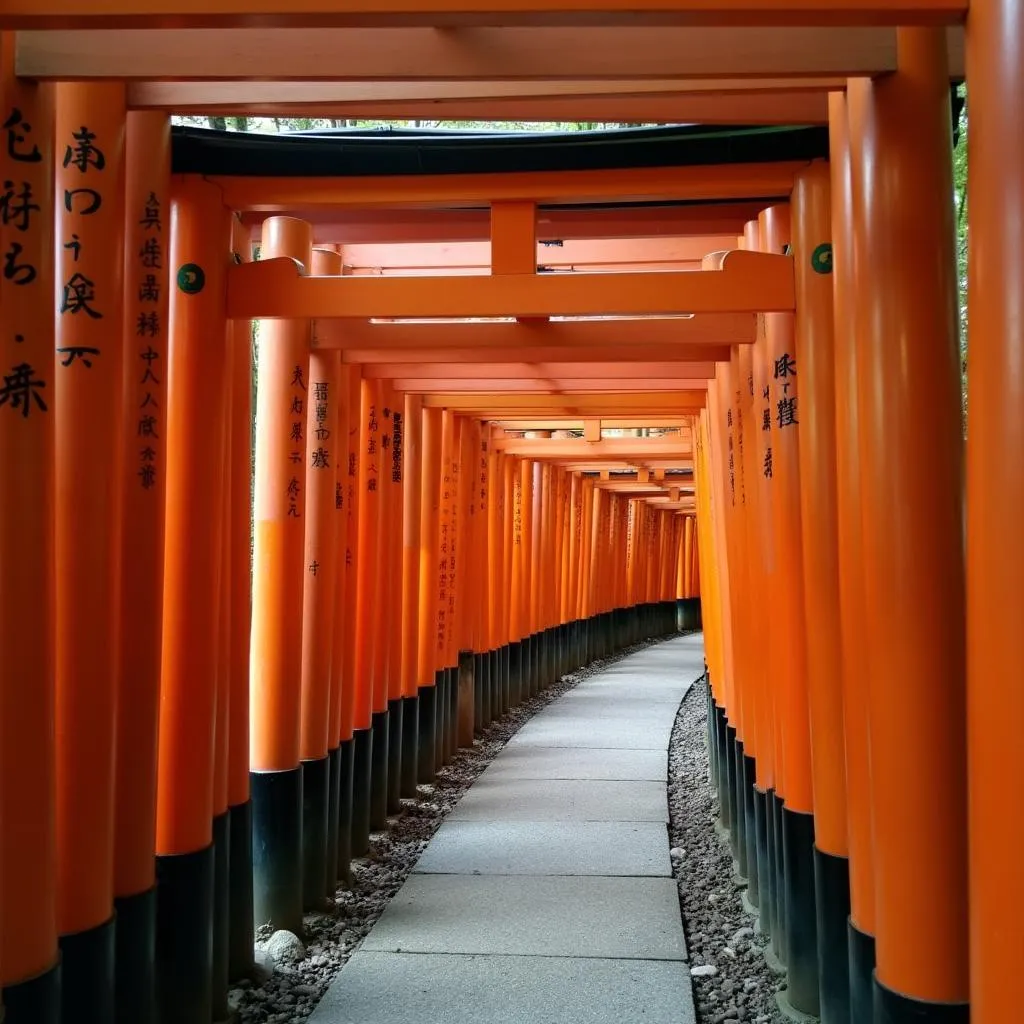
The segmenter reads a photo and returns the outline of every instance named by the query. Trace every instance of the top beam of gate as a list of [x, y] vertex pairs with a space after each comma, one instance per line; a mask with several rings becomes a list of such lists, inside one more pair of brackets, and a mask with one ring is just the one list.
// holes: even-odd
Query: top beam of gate
[[948, 24], [964, 20], [968, 6], [966, 0], [385, 0], [0, 0], [0, 28], [203, 27], [319, 27], [449, 27], [492, 25], [586, 26], [599, 25], [755, 26], [827, 25], [838, 26]]

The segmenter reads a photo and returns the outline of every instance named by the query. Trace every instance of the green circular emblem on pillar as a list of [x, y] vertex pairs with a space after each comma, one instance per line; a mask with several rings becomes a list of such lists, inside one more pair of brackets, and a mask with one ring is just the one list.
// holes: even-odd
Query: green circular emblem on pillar
[[812, 268], [816, 273], [823, 274], [829, 274], [833, 271], [832, 252], [832, 247], [831, 243], [822, 243], [815, 248], [811, 256], [811, 264]]
[[205, 271], [195, 263], [189, 263], [180, 267], [177, 274], [177, 282], [179, 289], [188, 294], [196, 294], [202, 291], [205, 285]]

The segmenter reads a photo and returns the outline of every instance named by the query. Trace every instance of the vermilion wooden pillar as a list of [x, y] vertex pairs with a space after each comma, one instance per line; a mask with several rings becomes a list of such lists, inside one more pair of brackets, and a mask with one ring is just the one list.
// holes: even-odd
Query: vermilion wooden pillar
[[975, 0], [967, 21], [967, 62], [970, 81], [969, 190], [970, 251], [969, 256], [970, 359], [967, 464], [967, 574], [968, 742], [970, 853], [971, 1016], [977, 1024], [989, 1024], [1017, 1013], [1012, 996], [1024, 956], [1024, 936], [1013, 926], [1001, 878], [1013, 877], [1024, 838], [1024, 809], [1019, 800], [1019, 738], [1024, 727], [1024, 690], [1021, 686], [1020, 624], [1024, 619], [1020, 580], [1024, 577], [1024, 541], [1018, 513], [1024, 505], [1024, 371], [1020, 287], [1024, 250], [1024, 180], [1020, 96], [1024, 69], [1024, 22], [1019, 5], [1005, 0]]
[[[249, 703], [251, 607], [251, 568], [253, 352], [253, 326], [251, 321], [233, 320], [228, 324], [228, 353], [231, 397], [228, 464], [230, 507], [225, 546], [230, 548], [230, 567], [227, 594], [229, 621], [229, 702], [227, 786], [230, 821], [230, 871], [228, 976], [232, 981], [248, 975], [254, 959], [252, 810], [249, 787]], [[233, 219], [233, 261], [251, 261], [251, 241], [237, 214]]]
[[[316, 324], [312, 325], [314, 344], [309, 354], [306, 403], [302, 437], [306, 474], [306, 498], [303, 570], [300, 748], [303, 795], [302, 818], [303, 842], [302, 863], [303, 905], [306, 910], [321, 909], [328, 886], [328, 833], [330, 782], [330, 707], [336, 631], [335, 604], [337, 589], [337, 524], [335, 464], [339, 456], [338, 406], [345, 399], [341, 392], [340, 354], [337, 350], [316, 348]], [[312, 273], [317, 276], [337, 276], [341, 270], [341, 256], [335, 251], [317, 248], [312, 251]], [[332, 863], [329, 876], [333, 879], [335, 867]]]
[[868, 628], [879, 655], [868, 674], [877, 907], [876, 1022], [968, 1020], [967, 849], [963, 523], [963, 446], [954, 239], [949, 83], [945, 33], [939, 29], [898, 29], [898, 72], [872, 82], [850, 82], [849, 95], [859, 293], [871, 299], [860, 330], [859, 375], [872, 385], [859, 391], [861, 450], [873, 453], [863, 464], [862, 506]]
[[838, 555], [843, 697], [851, 907], [848, 941], [851, 1022], [873, 1021], [872, 979], [875, 963], [875, 884], [873, 818], [870, 777], [868, 696], [862, 680], [877, 662], [876, 644], [867, 629], [861, 498], [864, 463], [861, 456], [859, 398], [861, 383], [860, 327], [867, 304], [858, 300], [857, 260], [868, 260], [868, 254], [855, 252], [853, 198], [846, 94], [829, 96], [833, 249], [833, 286], [835, 342], [837, 551]]
[[381, 503], [379, 483], [382, 389], [379, 381], [363, 380], [361, 385], [359, 442], [360, 452], [357, 500], [359, 504], [354, 685], [355, 762], [353, 812], [353, 854], [360, 856], [368, 850], [372, 819], [374, 767], [379, 778], [382, 753], [386, 767], [386, 721], [379, 719], [374, 723], [373, 698], [380, 573], [379, 542]]
[[220, 619], [223, 534], [225, 386], [228, 372], [224, 302], [225, 277], [231, 258], [231, 215], [222, 205], [220, 190], [196, 179], [174, 182], [169, 260], [175, 271], [171, 300], [169, 378], [166, 424], [167, 488], [157, 803], [157, 996], [160, 1021], [209, 1021], [212, 1013], [215, 849], [213, 832], [217, 693], [222, 662]]
[[438, 598], [437, 585], [440, 527], [440, 482], [442, 451], [442, 411], [435, 408], [425, 408], [422, 413], [422, 456], [420, 496], [420, 548], [419, 571], [419, 618], [417, 672], [419, 702], [419, 725], [418, 780], [426, 784], [434, 781], [436, 770], [436, 750], [440, 699], [437, 685], [436, 660], [438, 629], [437, 614]]
[[356, 688], [355, 665], [357, 650], [358, 627], [356, 611], [358, 595], [358, 538], [360, 511], [358, 496], [361, 459], [361, 404], [362, 372], [360, 366], [344, 364], [343, 377], [347, 395], [346, 410], [348, 419], [346, 464], [343, 474], [345, 527], [344, 564], [344, 618], [338, 622], [338, 636], [342, 640], [341, 685], [338, 710], [339, 720], [339, 737], [342, 761], [339, 800], [339, 845], [338, 860], [340, 877], [347, 882], [351, 881], [350, 860], [356, 851], [357, 837], [355, 812], [356, 755], [361, 743], [357, 743], [355, 727]]
[[335, 575], [335, 586], [332, 629], [333, 635], [328, 711], [329, 777], [326, 894], [330, 899], [335, 895], [339, 880], [348, 883], [351, 854], [352, 744], [343, 738], [346, 723], [343, 708], [347, 692], [346, 659], [348, 651], [348, 585], [349, 458], [355, 451], [351, 443], [350, 426], [359, 412], [351, 404], [351, 367], [340, 364], [338, 368], [332, 453], [333, 499], [331, 503], [335, 520], [335, 552], [333, 565], [328, 569]]
[[[267, 320], [259, 323], [259, 366], [256, 421], [250, 717], [254, 852], [254, 922], [300, 933], [302, 928], [301, 840], [302, 828], [301, 709], [302, 609], [307, 478], [304, 433], [310, 391], [308, 380], [310, 325], [308, 320]], [[263, 223], [262, 258], [288, 256], [308, 267], [311, 260], [311, 229], [305, 221], [274, 216]]]
[[[774, 556], [777, 560], [776, 627], [779, 633], [777, 714], [782, 740], [781, 767], [785, 788], [781, 820], [785, 903], [784, 952], [789, 980], [784, 998], [798, 1011], [816, 1016], [820, 1009], [817, 951], [817, 924], [813, 862], [814, 828], [806, 647], [799, 449], [803, 375], [795, 344], [793, 314], [779, 313], [766, 315], [767, 354], [770, 360], [771, 496], [774, 533]], [[760, 217], [761, 248], [766, 251], [780, 254], [790, 242], [790, 208], [781, 205], [768, 208]]]
[[116, 825], [115, 868], [117, 1020], [150, 1022], [155, 1015], [154, 984], [156, 901], [154, 848], [163, 589], [170, 258], [170, 121], [161, 112], [132, 112], [127, 119], [124, 393], [127, 417], [154, 417], [153, 429], [140, 438], [137, 429], [124, 430], [121, 574], [121, 658], [117, 704]]
[[401, 784], [404, 736], [403, 723], [403, 684], [402, 675], [403, 639], [401, 632], [401, 617], [404, 550], [403, 528], [405, 483], [402, 453], [404, 430], [404, 397], [388, 384], [386, 395], [391, 424], [390, 442], [383, 453], [382, 466], [382, 483], [388, 491], [387, 576], [387, 601], [383, 606], [391, 613], [382, 617], [385, 627], [385, 650], [387, 659], [386, 704], [389, 720], [389, 751], [387, 801], [387, 813], [398, 814], [401, 810]]
[[815, 875], [818, 934], [820, 1014], [823, 1024], [846, 1024], [850, 1021], [847, 922], [850, 912], [848, 848], [836, 483], [835, 366], [834, 357], [830, 169], [820, 160], [797, 174], [793, 195], [793, 253], [797, 291], [796, 350], [802, 377], [801, 391], [803, 430], [800, 441], [800, 473], [806, 637], [815, 830]]
[[420, 619], [418, 603], [419, 595], [421, 537], [422, 448], [423, 402], [419, 395], [406, 395], [404, 399], [400, 449], [395, 457], [402, 459], [403, 493], [401, 588], [401, 661], [402, 724], [401, 797], [414, 798], [417, 792], [419, 753], [419, 663], [418, 658]]
[[0, 682], [0, 830], [5, 839], [0, 860], [0, 982], [7, 1024], [56, 1024], [59, 1014], [60, 986], [56, 925], [55, 766], [54, 475], [57, 373], [65, 369], [54, 362], [54, 88], [13, 77], [13, 33], [0, 36], [0, 178], [14, 194], [0, 223], [0, 251], [22, 270], [0, 280], [0, 468], [5, 492], [18, 498], [0, 502], [0, 562], [4, 568], [0, 599], [0, 650], [4, 651]]
[[[56, 144], [58, 221], [56, 375], [54, 394], [56, 438], [57, 839], [58, 843], [57, 915], [61, 937], [63, 1021], [108, 1021], [114, 1013], [114, 894], [115, 721], [120, 619], [120, 545], [123, 433], [133, 421], [140, 441], [152, 422], [144, 410], [130, 422], [124, 411], [124, 193], [125, 97], [123, 86], [108, 84], [57, 86]], [[26, 280], [28, 272], [16, 270], [11, 280]], [[18, 254], [14, 266], [24, 265], [23, 254]]]

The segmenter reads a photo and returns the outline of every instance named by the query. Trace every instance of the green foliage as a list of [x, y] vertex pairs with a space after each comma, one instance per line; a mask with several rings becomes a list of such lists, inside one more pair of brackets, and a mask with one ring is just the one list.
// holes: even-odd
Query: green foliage
[[966, 435], [967, 413], [968, 331], [969, 326], [967, 292], [968, 236], [967, 201], [968, 121], [966, 95], [966, 86], [961, 86], [961, 94], [965, 100], [959, 119], [958, 142], [953, 153], [953, 174], [956, 221], [956, 252], [958, 283], [958, 306], [960, 322], [960, 335], [963, 421]]

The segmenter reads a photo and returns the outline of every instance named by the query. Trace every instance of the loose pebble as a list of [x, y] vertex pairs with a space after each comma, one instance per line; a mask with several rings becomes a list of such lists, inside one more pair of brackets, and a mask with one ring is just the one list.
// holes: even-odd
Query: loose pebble
[[706, 732], [707, 684], [701, 681], [690, 688], [678, 711], [669, 752], [669, 794], [671, 861], [678, 888], [690, 958], [700, 966], [691, 967], [698, 1024], [785, 1024], [774, 997], [780, 985], [763, 958], [767, 938], [754, 930], [754, 920], [743, 907], [744, 886], [735, 884], [732, 855], [726, 838], [714, 829], [718, 817], [717, 794], [709, 782]]

